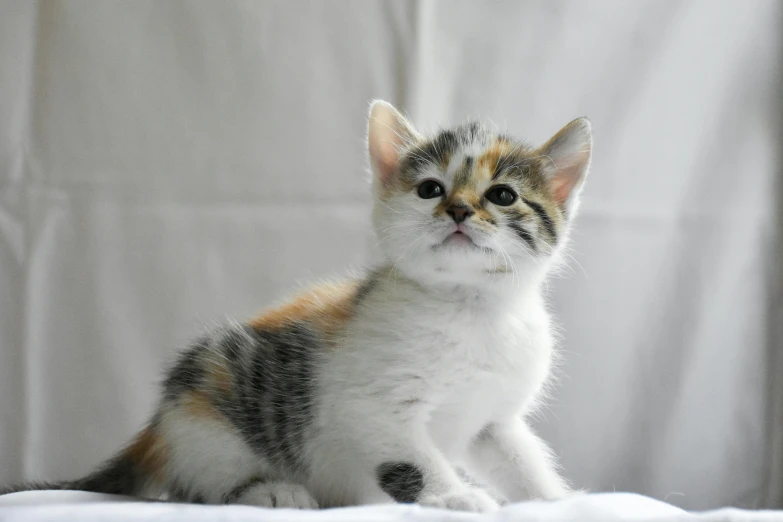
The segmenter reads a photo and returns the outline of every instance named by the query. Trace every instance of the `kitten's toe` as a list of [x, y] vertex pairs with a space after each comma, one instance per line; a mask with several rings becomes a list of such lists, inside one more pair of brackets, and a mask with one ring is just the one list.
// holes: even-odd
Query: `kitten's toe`
[[298, 484], [279, 482], [271, 483], [260, 483], [247, 490], [237, 501], [238, 504], [253, 505], [263, 507], [268, 507], [302, 509], [317, 509], [318, 506], [315, 500], [304, 487]]
[[436, 507], [454, 510], [474, 512], [489, 512], [497, 510], [499, 506], [498, 502], [491, 497], [488, 493], [481, 489], [477, 488], [468, 489], [451, 492], [440, 495], [424, 495], [418, 503], [424, 506]]

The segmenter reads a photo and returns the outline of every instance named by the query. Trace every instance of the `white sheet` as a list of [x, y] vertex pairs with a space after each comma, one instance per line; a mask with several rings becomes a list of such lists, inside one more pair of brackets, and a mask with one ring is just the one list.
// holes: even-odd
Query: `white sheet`
[[781, 4], [779, 0], [716, 2], [712, 0], [591, 0], [587, 2], [333, 1], [0, 1], [0, 483], [30, 478], [61, 479], [84, 474], [126, 441], [151, 413], [162, 365], [208, 321], [250, 315], [298, 283], [341, 272], [372, 257], [363, 139], [367, 101], [378, 96], [399, 104], [424, 128], [478, 114], [517, 134], [539, 142], [575, 116], [590, 115], [595, 127], [595, 159], [574, 241], [572, 273], [550, 284], [550, 297], [564, 327], [563, 377], [539, 429], [561, 457], [566, 475], [578, 486], [600, 491], [635, 491], [691, 508], [783, 502], [783, 457], [771, 443], [783, 440], [770, 381], [783, 373], [772, 357], [780, 352], [783, 309], [774, 249], [783, 234], [774, 213], [783, 203], [778, 178], [781, 167]]
[[470, 514], [425, 508], [415, 505], [390, 505], [314, 511], [277, 510], [240, 506], [206, 506], [137, 502], [127, 498], [68, 491], [60, 492], [21, 492], [0, 497], [0, 520], [7, 522], [82, 521], [86, 522], [117, 521], [205, 522], [209, 521], [236, 522], [244, 521], [359, 522], [427, 521], [482, 522], [520, 521], [533, 522], [602, 522], [625, 521], [648, 522], [711, 521], [729, 522], [768, 521], [783, 521], [783, 512], [752, 512], [726, 509], [702, 513], [688, 513], [671, 505], [642, 496], [630, 494], [613, 494], [589, 495], [555, 503], [532, 502], [510, 505], [493, 514]]

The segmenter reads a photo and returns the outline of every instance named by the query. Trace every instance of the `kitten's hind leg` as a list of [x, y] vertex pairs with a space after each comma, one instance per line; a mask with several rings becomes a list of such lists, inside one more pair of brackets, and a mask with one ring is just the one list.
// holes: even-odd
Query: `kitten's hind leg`
[[180, 403], [162, 412], [160, 419], [160, 428], [167, 445], [168, 455], [165, 473], [168, 490], [174, 500], [212, 504], [234, 503], [267, 507], [281, 507], [307, 509], [318, 506], [304, 486], [287, 481], [260, 456], [254, 452], [231, 424], [205, 400], [195, 392], [181, 398]]

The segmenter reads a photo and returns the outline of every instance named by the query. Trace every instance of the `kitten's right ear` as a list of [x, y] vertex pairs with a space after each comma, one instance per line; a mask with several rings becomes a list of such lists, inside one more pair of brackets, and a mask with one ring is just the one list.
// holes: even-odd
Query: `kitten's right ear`
[[371, 104], [368, 126], [368, 148], [370, 161], [375, 180], [379, 181], [383, 186], [388, 185], [398, 171], [400, 157], [403, 150], [418, 141], [422, 138], [405, 117], [401, 114], [390, 104], [381, 100], [376, 100]]
[[586, 118], [578, 118], [567, 125], [539, 149], [539, 154], [548, 158], [552, 163], [552, 170], [549, 174], [549, 183], [552, 194], [557, 203], [567, 209], [570, 215], [577, 209], [579, 193], [589, 170], [592, 152], [592, 133], [590, 121]]

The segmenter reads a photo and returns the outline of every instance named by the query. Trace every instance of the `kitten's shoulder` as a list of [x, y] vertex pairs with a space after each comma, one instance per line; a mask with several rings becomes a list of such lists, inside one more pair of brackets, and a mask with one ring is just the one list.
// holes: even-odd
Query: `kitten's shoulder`
[[266, 309], [248, 321], [247, 325], [256, 330], [262, 331], [279, 329], [296, 324], [304, 324], [315, 329], [326, 337], [331, 338], [345, 326], [355, 314], [362, 301], [376, 287], [377, 271], [369, 271], [360, 277], [351, 277], [321, 282], [295, 294], [276, 306]]

